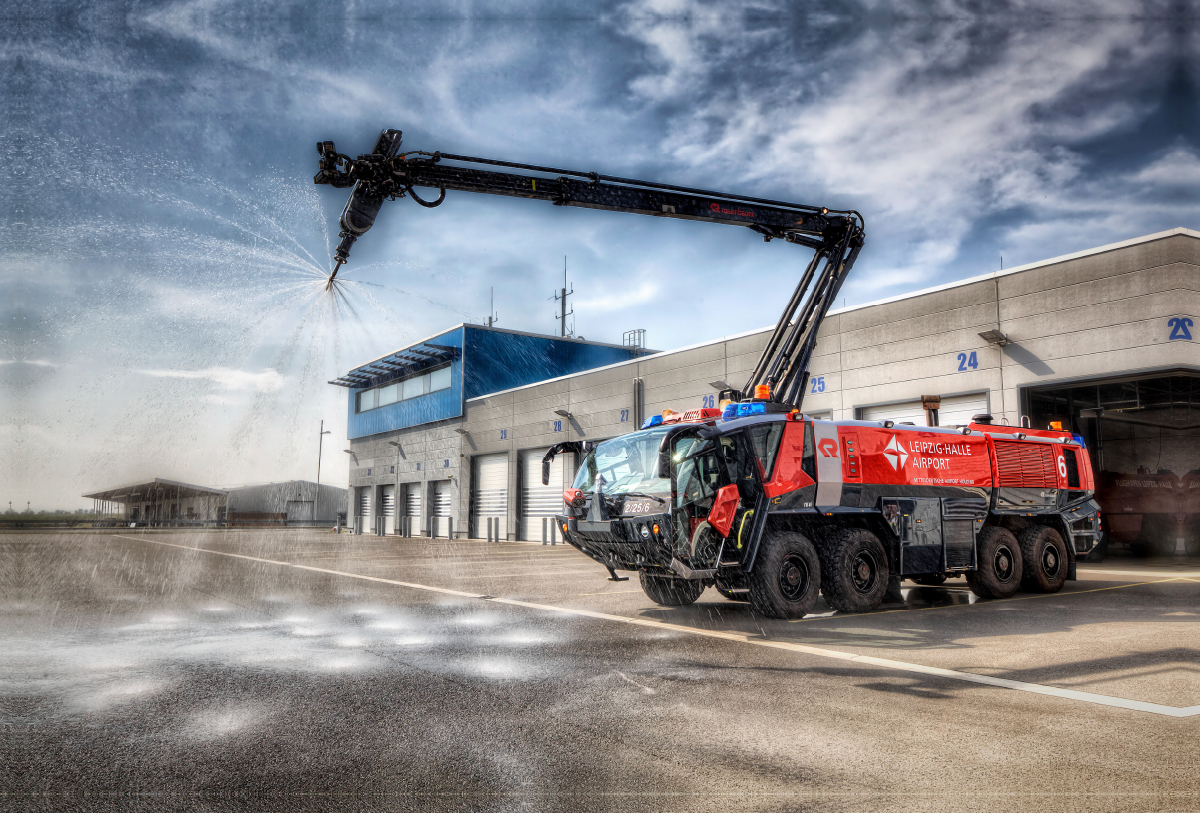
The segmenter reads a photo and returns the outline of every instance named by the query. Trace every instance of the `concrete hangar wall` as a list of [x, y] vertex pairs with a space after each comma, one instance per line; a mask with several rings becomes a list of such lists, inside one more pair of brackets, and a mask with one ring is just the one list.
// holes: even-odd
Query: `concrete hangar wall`
[[[999, 422], [1045, 426], [1056, 419], [1086, 438], [1095, 468], [1113, 484], [1105, 511], [1130, 514], [1116, 539], [1133, 544], [1146, 536], [1143, 519], [1153, 513], [1172, 516], [1181, 537], [1200, 517], [1200, 488], [1188, 488], [1192, 477], [1200, 487], [1200, 349], [1196, 342], [1200, 311], [1200, 232], [1176, 229], [830, 313], [820, 331], [803, 409], [817, 418], [923, 420], [921, 395], [942, 395], [941, 424], [965, 423], [975, 413], [988, 412]], [[573, 461], [557, 458], [549, 488], [540, 486], [540, 458], [548, 446], [566, 440], [608, 438], [636, 429], [647, 415], [714, 404], [718, 388], [743, 385], [769, 336], [766, 329], [503, 389], [464, 394], [460, 415], [351, 438], [351, 512], [364, 530], [534, 540], [553, 534], [553, 523], [547, 523], [573, 473]], [[1147, 487], [1156, 495], [1177, 498], [1148, 512], [1143, 493], [1115, 493], [1146, 477], [1171, 482]], [[980, 336], [993, 329], [1004, 335], [1003, 347]], [[350, 390], [351, 415], [360, 390]], [[1164, 441], [1173, 452], [1164, 466]], [[501, 356], [474, 363], [504, 363]]]

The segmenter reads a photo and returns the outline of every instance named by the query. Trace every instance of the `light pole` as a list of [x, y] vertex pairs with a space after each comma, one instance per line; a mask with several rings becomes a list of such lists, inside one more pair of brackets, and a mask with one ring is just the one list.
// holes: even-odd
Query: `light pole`
[[320, 423], [318, 461], [316, 483], [316, 492], [314, 496], [314, 521], [318, 519], [317, 511], [317, 507], [319, 503], [319, 496], [320, 474], [323, 443], [323, 436], [326, 434], [331, 434], [331, 431], [323, 429], [323, 418]]
[[401, 496], [399, 487], [400, 469], [400, 459], [402, 451], [401, 444], [397, 441], [388, 441], [389, 444], [396, 448], [397, 452], [396, 457], [394, 490], [393, 495], [393, 526], [394, 530], [399, 524], [402, 528], [403, 519], [400, 510], [400, 502]]

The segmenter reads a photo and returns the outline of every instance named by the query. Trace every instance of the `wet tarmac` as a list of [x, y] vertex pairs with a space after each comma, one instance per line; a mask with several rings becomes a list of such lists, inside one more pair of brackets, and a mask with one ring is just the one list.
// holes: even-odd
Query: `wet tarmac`
[[441, 810], [1094, 810], [1191, 810], [1200, 808], [1200, 636], [1200, 563], [1119, 561], [1081, 568], [1080, 579], [1055, 596], [1023, 594], [1002, 602], [976, 601], [959, 579], [937, 588], [905, 584], [905, 600], [863, 616], [841, 616], [823, 607], [798, 623], [764, 619], [710, 590], [691, 608], [665, 609], [648, 602], [634, 581], [610, 583], [604, 570], [568, 547], [338, 535], [314, 531], [225, 531], [204, 533], [50, 533], [0, 536], [0, 808], [20, 810]]

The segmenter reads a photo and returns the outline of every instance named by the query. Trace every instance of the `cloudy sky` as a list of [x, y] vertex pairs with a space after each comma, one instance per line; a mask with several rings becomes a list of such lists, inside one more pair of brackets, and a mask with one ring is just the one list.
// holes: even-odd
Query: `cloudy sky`
[[0, 507], [81, 507], [80, 493], [154, 475], [214, 484], [315, 477], [318, 421], [330, 428], [322, 480], [345, 484], [345, 394], [324, 382], [357, 364], [459, 322], [484, 320], [492, 287], [502, 328], [556, 333], [553, 301], [565, 255], [575, 291], [576, 333], [618, 343], [623, 329], [646, 328], [650, 346], [666, 349], [772, 324], [807, 257], [798, 247], [764, 242], [749, 231], [458, 194], [432, 212], [403, 201], [388, 204], [344, 271], [349, 302], [337, 304], [321, 292], [345, 192], [312, 185], [318, 140], [334, 140], [343, 153], [366, 152], [382, 127], [403, 129], [405, 147], [538, 163], [862, 211], [868, 242], [843, 293], [849, 306], [993, 270], [1045, 258], [1178, 226], [1195, 227], [1200, 178], [1197, 6], [1176, 2], [773, 2], [402, 2], [67, 2], [19, 0], [2, 11], [0, 297]]

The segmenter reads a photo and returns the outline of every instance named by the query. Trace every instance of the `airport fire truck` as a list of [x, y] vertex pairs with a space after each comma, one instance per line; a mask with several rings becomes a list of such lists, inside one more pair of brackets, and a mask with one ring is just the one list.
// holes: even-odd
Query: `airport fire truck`
[[[984, 598], [1006, 598], [1021, 588], [1052, 593], [1073, 577], [1076, 559], [1093, 549], [1101, 526], [1091, 467], [1081, 439], [1073, 434], [996, 425], [987, 414], [959, 427], [923, 427], [883, 422], [813, 420], [801, 408], [818, 329], [864, 243], [864, 221], [858, 213], [573, 171], [441, 153], [400, 152], [401, 131], [383, 130], [372, 153], [352, 159], [322, 141], [316, 183], [354, 189], [340, 219], [341, 231], [330, 287], [356, 239], [371, 227], [384, 200], [408, 196], [427, 208], [441, 205], [448, 190], [480, 192], [589, 208], [749, 227], [768, 242], [777, 239], [815, 251], [745, 386], [720, 393], [721, 406], [654, 415], [636, 432], [599, 442], [573, 441], [551, 447], [543, 463], [543, 483], [554, 455], [570, 451], [583, 456], [572, 487], [564, 493], [564, 512], [556, 517], [566, 541], [608, 569], [611, 580], [626, 580], [617, 571], [636, 572], [645, 593], [660, 605], [689, 605], [709, 586], [771, 618], [799, 618], [812, 610], [820, 594], [838, 612], [870, 612], [906, 578], [931, 586], [962, 575], [973, 592]], [[440, 190], [437, 199], [422, 199], [413, 187]]]

